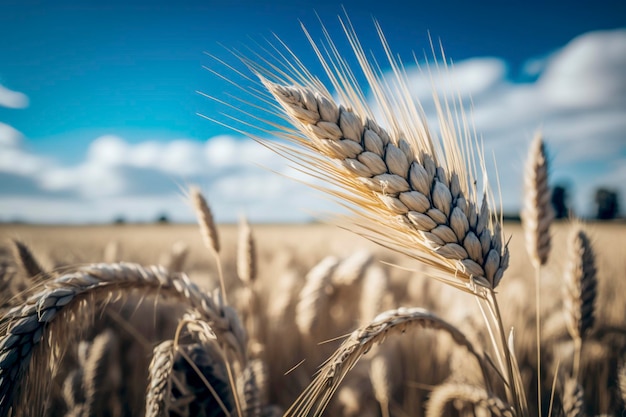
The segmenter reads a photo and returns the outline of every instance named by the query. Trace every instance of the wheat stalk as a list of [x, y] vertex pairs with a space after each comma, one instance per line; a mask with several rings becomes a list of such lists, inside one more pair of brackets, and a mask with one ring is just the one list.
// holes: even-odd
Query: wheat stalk
[[[64, 275], [47, 282], [42, 289], [32, 294], [23, 305], [12, 308], [0, 321], [1, 328], [5, 329], [0, 340], [0, 416], [5, 417], [9, 411], [16, 391], [20, 385], [21, 378], [27, 372], [34, 349], [44, 337], [47, 326], [51, 324], [60, 313], [70, 311], [77, 306], [79, 302], [89, 296], [102, 300], [110, 299], [112, 293], [123, 294], [123, 291], [135, 289], [147, 292], [151, 291], [163, 296], [171, 296], [179, 299], [190, 309], [194, 310], [211, 325], [220, 342], [233, 351], [241, 362], [245, 363], [246, 334], [234, 310], [220, 302], [218, 297], [212, 297], [202, 292], [183, 274], [172, 274], [159, 267], [146, 268], [133, 264], [97, 264], [86, 267], [74, 273]], [[57, 347], [58, 351], [63, 351], [63, 347]]]
[[476, 358], [482, 370], [485, 383], [488, 383], [486, 364], [482, 356], [460, 330], [433, 314], [421, 308], [402, 308], [395, 310], [391, 310], [380, 314], [368, 325], [355, 330], [327, 360], [312, 383], [308, 386], [285, 414], [287, 416], [313, 415], [318, 416], [322, 414], [335, 391], [348, 372], [355, 366], [359, 359], [375, 345], [382, 342], [389, 334], [402, 333], [412, 327], [420, 327], [444, 331], [450, 335], [456, 344], [465, 348]]
[[489, 413], [489, 415], [496, 417], [515, 417], [516, 415], [512, 407], [506, 404], [501, 400], [485, 391], [484, 389], [464, 384], [448, 383], [436, 387], [431, 394], [427, 409], [426, 417], [442, 417], [450, 415], [448, 406], [453, 404], [458, 411], [465, 411], [460, 415], [486, 415], [477, 413], [478, 410]]
[[550, 227], [553, 217], [553, 212], [551, 204], [551, 195], [548, 183], [548, 161], [544, 142], [541, 135], [537, 134], [532, 142], [527, 159], [524, 178], [524, 191], [523, 206], [521, 214], [523, 227], [525, 235], [526, 248], [535, 270], [535, 316], [537, 353], [537, 387], [538, 409], [542, 410], [541, 377], [541, 290], [540, 286], [541, 266], [545, 265], [549, 256], [551, 245]]

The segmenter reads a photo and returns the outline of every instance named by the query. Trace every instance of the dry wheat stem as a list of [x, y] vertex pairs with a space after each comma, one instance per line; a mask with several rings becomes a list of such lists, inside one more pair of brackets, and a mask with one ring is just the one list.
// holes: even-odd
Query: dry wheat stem
[[47, 325], [51, 323], [60, 312], [70, 310], [87, 296], [93, 296], [100, 300], [107, 300], [112, 293], [130, 289], [156, 292], [160, 295], [176, 297], [210, 323], [220, 342], [233, 351], [241, 362], [245, 364], [246, 335], [235, 311], [221, 302], [218, 295], [212, 297], [202, 291], [183, 274], [172, 274], [160, 267], [143, 267], [133, 264], [122, 263], [120, 264], [95, 264], [48, 281], [43, 288], [32, 294], [24, 304], [10, 310], [1, 320], [2, 329], [6, 329], [0, 339], [0, 416], [6, 416], [12, 403], [15, 392], [28, 369], [33, 349], [42, 339]]
[[465, 348], [474, 356], [480, 365], [485, 383], [488, 383], [486, 364], [482, 356], [460, 330], [428, 311], [420, 308], [400, 308], [395, 310], [390, 310], [379, 315], [368, 325], [355, 330], [329, 358], [324, 364], [313, 381], [303, 392], [286, 413], [285, 416], [321, 415], [341, 382], [350, 370], [355, 366], [359, 359], [375, 345], [383, 342], [388, 334], [401, 333], [412, 327], [420, 327], [444, 331], [450, 335], [456, 344]]
[[487, 411], [491, 416], [500, 417], [512, 417], [516, 416], [514, 409], [495, 396], [489, 394], [484, 389], [468, 385], [451, 383], [447, 383], [436, 387], [432, 392], [428, 401], [426, 417], [442, 417], [450, 415], [446, 411], [448, 406], [453, 405], [458, 411], [465, 410], [466, 414], [461, 415], [485, 415], [476, 413], [477, 410]]

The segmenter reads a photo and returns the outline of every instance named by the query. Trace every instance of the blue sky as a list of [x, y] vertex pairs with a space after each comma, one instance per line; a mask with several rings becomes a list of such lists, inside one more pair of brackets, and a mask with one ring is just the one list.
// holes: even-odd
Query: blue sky
[[[298, 20], [319, 35], [318, 15], [337, 39], [343, 38], [337, 20], [343, 3], [364, 45], [377, 49], [379, 42], [371, 18], [379, 21], [393, 50], [410, 62], [412, 50], [421, 56], [429, 47], [428, 33], [441, 40], [474, 101], [477, 128], [483, 135], [488, 153], [493, 152], [506, 167], [499, 166], [505, 209], [514, 211], [519, 205], [521, 169], [527, 145], [536, 129], [542, 127], [553, 154], [553, 179], [570, 183], [578, 214], [589, 215], [592, 189], [601, 184], [626, 192], [626, 117], [626, 9], [623, 1], [570, 2], [364, 1], [325, 2], [251, 1], [21, 1], [3, 0], [0, 9], [0, 220], [19, 219], [40, 222], [106, 222], [120, 215], [132, 220], [151, 220], [161, 212], [182, 221], [192, 218], [180, 195], [180, 186], [197, 181], [213, 203], [219, 221], [231, 221], [244, 209], [254, 221], [303, 220], [313, 211], [330, 207], [301, 185], [259, 168], [258, 164], [289, 175], [284, 163], [255, 144], [221, 126], [201, 118], [197, 113], [218, 117], [224, 107], [197, 94], [197, 90], [223, 98], [234, 88], [201, 67], [217, 65], [205, 52], [228, 60], [227, 48], [253, 48], [276, 34], [315, 70], [315, 61]], [[414, 78], [415, 96], [428, 101], [419, 73]], [[294, 196], [286, 205], [275, 200]]]

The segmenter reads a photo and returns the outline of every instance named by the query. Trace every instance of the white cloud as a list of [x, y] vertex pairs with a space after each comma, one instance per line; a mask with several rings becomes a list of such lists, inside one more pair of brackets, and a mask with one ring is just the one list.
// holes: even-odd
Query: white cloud
[[[74, 166], [65, 166], [27, 151], [19, 141], [0, 141], [0, 179], [15, 185], [9, 188], [0, 186], [0, 220], [20, 219], [39, 222], [105, 222], [124, 215], [128, 220], [151, 221], [164, 212], [174, 220], [193, 221], [193, 213], [184, 200], [183, 195], [186, 187], [192, 182], [200, 185], [208, 198], [218, 221], [235, 222], [243, 209], [252, 221], [301, 221], [310, 219], [312, 210], [330, 206], [301, 184], [286, 177], [297, 177], [299, 173], [288, 168], [285, 160], [261, 145], [245, 138], [224, 135], [202, 142], [190, 140], [178, 140], [170, 142], [147, 141], [133, 145], [119, 136], [107, 135], [95, 139], [88, 149], [85, 160]], [[16, 190], [21, 184], [26, 184], [28, 189]]]
[[28, 97], [24, 94], [19, 92], [13, 91], [1, 85], [0, 86], [0, 107], [4, 107], [18, 109], [22, 109], [28, 107], [29, 103]]
[[[433, 84], [442, 92], [461, 92], [467, 112], [471, 112], [477, 133], [483, 138], [489, 163], [492, 151], [496, 157], [503, 193], [505, 209], [516, 210], [520, 206], [522, 169], [528, 143], [537, 130], [542, 130], [553, 158], [552, 178], [569, 179], [575, 184], [577, 213], [585, 215], [591, 214], [591, 191], [608, 177], [615, 178], [622, 196], [626, 195], [626, 174], [615, 167], [626, 165], [626, 57], [626, 29], [583, 34], [559, 50], [541, 59], [530, 58], [521, 70], [532, 73], [538, 78], [531, 82], [515, 82], [510, 79], [504, 61], [492, 58], [477, 58], [457, 63], [447, 70], [448, 74], [434, 76], [416, 68], [408, 70], [411, 93], [421, 102], [430, 123], [437, 118], [430, 90]], [[584, 167], [591, 162], [596, 162], [595, 176]]]

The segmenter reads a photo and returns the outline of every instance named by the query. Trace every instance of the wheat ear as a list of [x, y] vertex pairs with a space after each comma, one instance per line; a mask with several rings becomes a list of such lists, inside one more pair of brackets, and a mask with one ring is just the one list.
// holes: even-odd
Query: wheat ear
[[384, 351], [380, 351], [371, 359], [370, 368], [370, 379], [375, 396], [380, 405], [381, 411], [383, 417], [389, 417], [389, 407], [393, 390], [394, 380], [390, 366], [390, 358]]
[[[89, 352], [86, 360], [83, 366], [83, 384], [85, 392], [85, 408], [89, 415], [98, 415], [97, 408], [107, 406], [111, 411], [112, 415], [121, 415], [121, 404], [120, 399], [116, 395], [121, 383], [121, 370], [119, 367], [119, 355], [117, 341], [115, 336], [110, 329], [98, 335], [89, 346]], [[108, 391], [109, 395], [103, 396], [102, 391]]]
[[192, 186], [189, 191], [191, 201], [195, 210], [204, 244], [211, 252], [215, 258], [223, 297], [226, 302], [227, 299], [226, 291], [221, 262], [219, 255], [221, 249], [218, 231], [210, 208], [205, 198], [198, 187]]
[[568, 379], [564, 384], [562, 400], [563, 412], [564, 417], [585, 417], [584, 391], [581, 385], [574, 379]]
[[153, 356], [149, 366], [148, 387], [146, 396], [145, 417], [159, 417], [163, 415], [167, 412], [167, 404], [171, 390], [171, 382], [174, 360], [174, 344], [173, 340], [167, 340], [157, 345], [153, 351]]
[[242, 216], [240, 221], [239, 230], [238, 250], [237, 255], [237, 272], [239, 277], [246, 285], [250, 285], [255, 281], [257, 272], [256, 246], [252, 230], [245, 217]]
[[545, 264], [549, 256], [551, 245], [550, 225], [553, 219], [553, 210], [551, 204], [551, 194], [548, 182], [548, 162], [545, 145], [541, 135], [537, 134], [531, 144], [524, 173], [524, 193], [523, 206], [521, 214], [527, 250], [532, 263], [537, 268]]
[[14, 259], [27, 278], [32, 278], [44, 274], [45, 270], [43, 269], [33, 253], [25, 243], [17, 239], [11, 239], [12, 246], [11, 244]]
[[426, 417], [442, 417], [451, 415], [448, 408], [451, 404], [459, 411], [465, 411], [466, 415], [485, 415], [476, 411], [488, 412], [490, 416], [499, 417], [515, 417], [516, 415], [512, 407], [506, 404], [500, 399], [486, 392], [484, 389], [464, 384], [448, 383], [439, 386], [434, 389], [431, 394], [428, 403]]
[[548, 183], [548, 162], [545, 145], [541, 135], [537, 134], [531, 144], [530, 150], [527, 158], [524, 176], [524, 191], [523, 206], [521, 215], [527, 251], [535, 270], [535, 311], [536, 339], [537, 371], [538, 409], [542, 410], [541, 387], [541, 290], [540, 286], [541, 268], [548, 261], [551, 245], [550, 227], [553, 217], [553, 212], [551, 204], [551, 195]]
[[625, 408], [626, 410], [626, 364], [622, 364], [619, 369], [618, 374], [618, 385], [620, 392], [621, 398]]
[[575, 225], [571, 233], [568, 251], [568, 258], [564, 278], [564, 310], [567, 327], [570, 334], [575, 343], [574, 362], [574, 367], [573, 371], [574, 379], [578, 380], [582, 343], [586, 335], [593, 326], [595, 319], [595, 303], [597, 284], [595, 255], [589, 238], [579, 225]]
[[310, 337], [316, 335], [318, 330], [321, 326], [320, 323], [326, 313], [329, 303], [330, 293], [332, 286], [332, 277], [334, 272], [339, 264], [339, 259], [333, 256], [328, 256], [311, 269], [306, 276], [306, 282], [300, 293], [296, 309], [296, 314], [295, 318], [296, 324], [301, 334]]
[[498, 285], [508, 264], [509, 256], [507, 246], [503, 245], [500, 224], [494, 221], [486, 198], [480, 206], [471, 199], [467, 184], [460, 179], [466, 177], [466, 172], [438, 163], [438, 158], [428, 152], [433, 146], [419, 148], [417, 140], [412, 141], [400, 134], [390, 134], [369, 117], [334, 103], [328, 93], [306, 86], [277, 84], [261, 78], [265, 86], [280, 104], [302, 136], [289, 136], [291, 140], [325, 157], [314, 159], [312, 166], [326, 178], [344, 189], [346, 193], [336, 195], [353, 204], [361, 216], [371, 225], [363, 227], [371, 233], [371, 239], [422, 260], [444, 272], [439, 278], [466, 291], [469, 283], [476, 282], [491, 289]]
[[355, 366], [359, 359], [375, 345], [382, 342], [389, 335], [395, 333], [404, 333], [408, 328], [419, 327], [440, 330], [448, 333], [456, 344], [465, 348], [476, 358], [482, 370], [485, 383], [488, 383], [486, 364], [482, 356], [460, 330], [430, 312], [420, 308], [401, 308], [396, 310], [390, 310], [379, 315], [369, 324], [354, 331], [329, 358], [325, 363], [314, 380], [303, 392], [286, 413], [286, 416], [293, 416], [310, 415], [317, 416], [321, 415], [341, 382], [350, 370]]
[[0, 417], [6, 417], [8, 413], [23, 375], [28, 369], [33, 350], [43, 337], [46, 329], [60, 313], [70, 311], [89, 296], [105, 302], [115, 293], [120, 294], [123, 290], [135, 289], [178, 298], [190, 309], [195, 311], [211, 325], [220, 342], [232, 350], [240, 361], [245, 364], [246, 335], [235, 311], [221, 302], [217, 296], [212, 297], [202, 291], [183, 274], [173, 274], [160, 267], [143, 267], [133, 264], [122, 263], [120, 264], [95, 264], [51, 280], [44, 285], [43, 289], [36, 292], [22, 305], [11, 309], [0, 321], [1, 328], [6, 330], [0, 340]]

